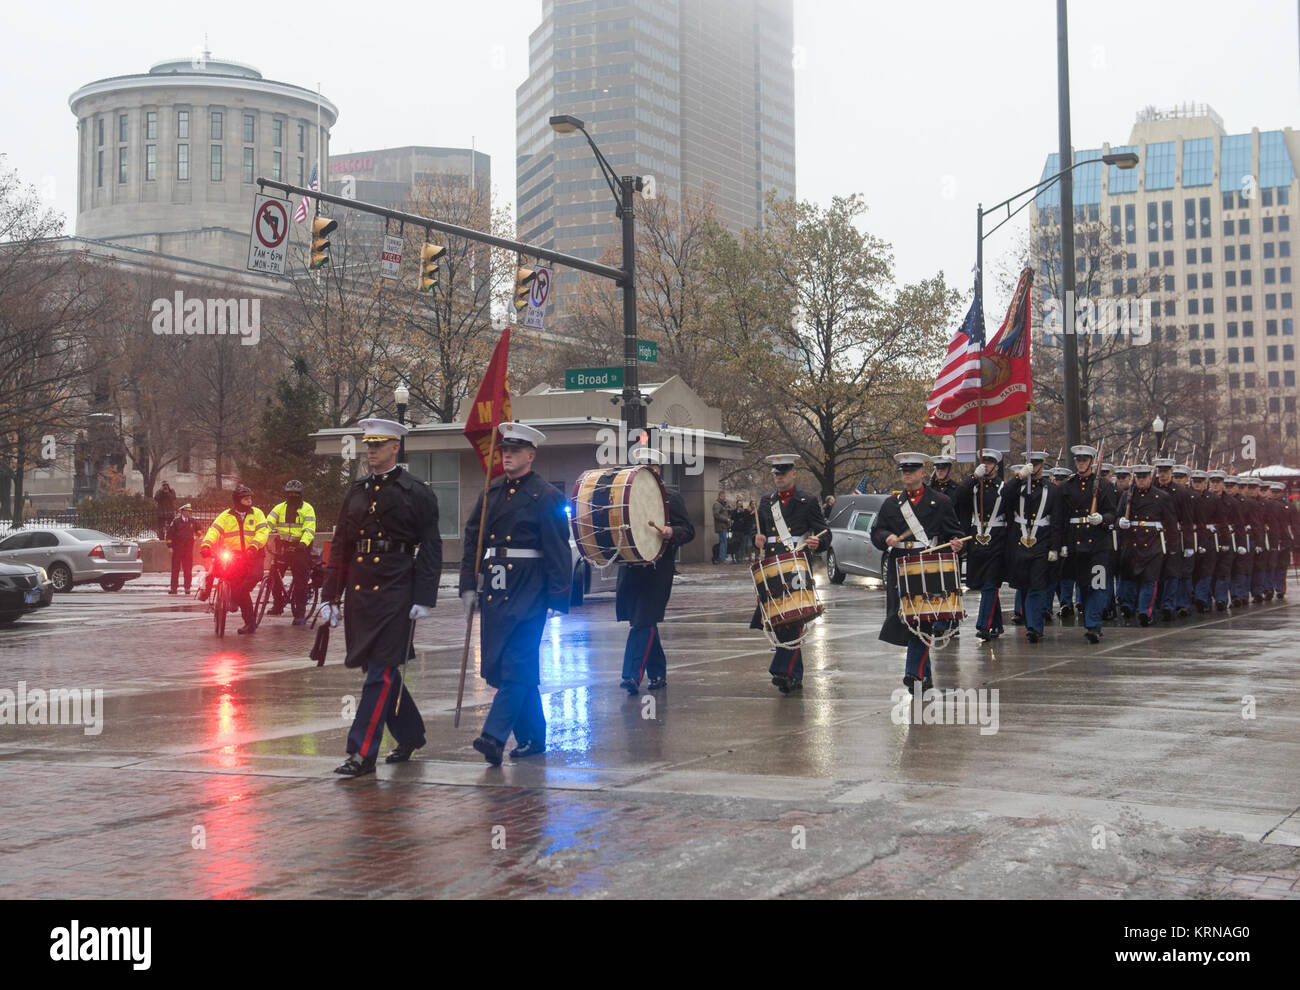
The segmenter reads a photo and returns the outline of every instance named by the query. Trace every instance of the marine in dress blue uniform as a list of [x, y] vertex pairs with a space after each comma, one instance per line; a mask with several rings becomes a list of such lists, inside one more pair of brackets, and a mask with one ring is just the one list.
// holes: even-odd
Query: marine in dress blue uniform
[[[666, 658], [657, 626], [663, 620], [675, 573], [676, 549], [694, 540], [695, 530], [688, 517], [685, 502], [678, 490], [670, 489], [668, 493], [668, 519], [662, 536], [666, 544], [662, 556], [652, 565], [620, 565], [616, 588], [616, 619], [630, 624], [623, 661], [621, 686], [631, 694], [638, 694], [642, 677], [649, 677], [649, 690], [666, 688]], [[657, 475], [666, 456], [661, 451], [646, 446], [629, 451], [629, 463], [650, 465]]]
[[540, 643], [549, 614], [568, 612], [572, 570], [565, 496], [531, 470], [538, 446], [546, 440], [543, 432], [519, 423], [502, 423], [500, 427], [504, 475], [489, 486], [482, 559], [475, 561], [484, 502], [479, 498], [465, 528], [459, 590], [468, 617], [475, 603], [480, 611], [480, 675], [497, 691], [480, 736], [472, 743], [489, 764], [500, 765], [505, 744], [513, 732], [517, 743], [510, 757], [521, 758], [546, 752], [546, 723], [540, 693]]
[[[869, 534], [872, 544], [885, 555], [882, 561], [882, 574], [887, 594], [885, 619], [878, 637], [882, 641], [907, 648], [903, 683], [912, 692], [920, 679], [923, 691], [933, 688], [928, 645], [899, 617], [900, 601], [896, 575], [896, 561], [910, 553], [941, 545], [963, 536], [952, 501], [923, 483], [923, 471], [929, 456], [918, 452], [904, 452], [894, 455], [905, 490], [882, 502]], [[919, 524], [924, 536], [906, 518], [907, 511], [911, 513]]]
[[1102, 613], [1108, 602], [1109, 575], [1114, 566], [1109, 527], [1115, 522], [1117, 502], [1114, 486], [1101, 478], [1095, 469], [1097, 450], [1089, 445], [1076, 445], [1070, 449], [1077, 469], [1060, 487], [1064, 518], [1061, 554], [1064, 570], [1082, 597], [1086, 639], [1094, 644], [1100, 641], [1102, 634]]
[[348, 759], [334, 771], [352, 777], [372, 772], [386, 726], [398, 743], [386, 762], [406, 762], [413, 751], [425, 744], [424, 722], [402, 679], [401, 666], [407, 660], [413, 621], [428, 616], [435, 605], [442, 558], [437, 499], [428, 486], [396, 465], [401, 436], [409, 431], [400, 423], [374, 418], [361, 421], [371, 474], [354, 485], [346, 497], [334, 531], [320, 617], [335, 626], [339, 618], [334, 602], [344, 593], [345, 666], [365, 670], [366, 680], [347, 742]]
[[976, 637], [985, 641], [994, 639], [1004, 631], [999, 592], [1004, 576], [1008, 516], [1007, 505], [999, 496], [1003, 482], [1001, 470], [1002, 452], [991, 448], [981, 450], [981, 461], [970, 478], [959, 487], [953, 500], [958, 520], [972, 540], [966, 543], [966, 587], [980, 592], [980, 604], [976, 619]]
[[1140, 626], [1150, 625], [1158, 605], [1164, 568], [1168, 557], [1168, 542], [1171, 535], [1177, 539], [1179, 522], [1173, 496], [1152, 484], [1153, 468], [1149, 465], [1133, 465], [1134, 480], [1118, 506], [1116, 523], [1121, 532], [1120, 543], [1120, 590], [1121, 611], [1127, 619], [1136, 612]]
[[[819, 553], [830, 545], [831, 539], [819, 498], [796, 487], [796, 454], [779, 454], [766, 457], [764, 461], [770, 465], [776, 489], [761, 498], [757, 513], [754, 543], [762, 558], [799, 550], [806, 556], [810, 567], [808, 579], [812, 583], [812, 553]], [[802, 688], [803, 670], [801, 646], [775, 648], [769, 671], [773, 683], [783, 694]], [[800, 638], [804, 624], [797, 623], [773, 628], [778, 642], [787, 643]], [[750, 629], [763, 629], [762, 608], [757, 606], [751, 618]], [[789, 535], [788, 542], [783, 536], [777, 523], [777, 511]]]
[[1059, 486], [1051, 483], [1044, 476], [1043, 467], [1047, 454], [1042, 451], [1024, 452], [1025, 464], [1003, 485], [1002, 496], [1012, 515], [1011, 531], [1007, 541], [1007, 582], [1023, 593], [1023, 620], [1028, 641], [1034, 643], [1041, 639], [1045, 617], [1049, 614], [1053, 586], [1060, 579], [1052, 573], [1058, 563], [1063, 521]]

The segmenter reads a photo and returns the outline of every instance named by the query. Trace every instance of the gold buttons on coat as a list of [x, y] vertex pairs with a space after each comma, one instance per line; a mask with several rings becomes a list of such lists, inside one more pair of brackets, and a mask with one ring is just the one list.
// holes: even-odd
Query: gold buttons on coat
[[513, 564], [509, 564], [508, 562], [507, 567], [508, 570], [513, 569]]
[[359, 563], [363, 562], [363, 557], [358, 555], [357, 560], [358, 564]]
[[380, 562], [380, 558], [378, 556], [374, 556], [376, 557], [373, 557], [373, 563], [377, 563], [376, 564]]
[[493, 597], [490, 593], [487, 597], [487, 601], [491, 601]]
[[360, 590], [361, 585], [357, 584], [354, 586], [354, 590]]
[[372, 590], [376, 591], [379, 590], [379, 585], [374, 585], [372, 589]]

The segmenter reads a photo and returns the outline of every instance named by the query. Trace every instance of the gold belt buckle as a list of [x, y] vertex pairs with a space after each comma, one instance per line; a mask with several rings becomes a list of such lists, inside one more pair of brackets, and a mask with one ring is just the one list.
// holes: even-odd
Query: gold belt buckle
[[1037, 541], [1036, 537], [1030, 536], [1020, 538], [1020, 543], [1027, 548], [1031, 548], [1035, 545]]
[[991, 541], [991, 534], [976, 534], [976, 542], [981, 545], [989, 545]]

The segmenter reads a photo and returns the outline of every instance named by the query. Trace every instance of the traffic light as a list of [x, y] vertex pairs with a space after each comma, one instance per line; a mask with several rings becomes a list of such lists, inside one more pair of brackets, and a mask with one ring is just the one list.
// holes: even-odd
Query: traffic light
[[312, 221], [312, 236], [310, 266], [313, 269], [319, 269], [328, 263], [330, 244], [328, 237], [338, 226], [338, 221], [317, 215]]
[[531, 291], [531, 284], [535, 280], [537, 273], [535, 269], [520, 267], [516, 271], [514, 299], [514, 306], [517, 311], [522, 311], [528, 307]]
[[437, 288], [438, 280], [438, 261], [447, 251], [446, 247], [426, 242], [422, 247], [420, 272], [417, 289], [421, 292], [432, 292]]

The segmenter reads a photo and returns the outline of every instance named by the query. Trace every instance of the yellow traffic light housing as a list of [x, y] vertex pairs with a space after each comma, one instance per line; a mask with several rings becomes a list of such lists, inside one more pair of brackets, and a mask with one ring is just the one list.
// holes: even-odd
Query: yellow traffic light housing
[[313, 269], [319, 269], [328, 263], [330, 244], [328, 237], [338, 226], [338, 221], [317, 215], [312, 222], [312, 235], [310, 266]]
[[531, 291], [531, 284], [536, 278], [537, 270], [519, 266], [516, 273], [514, 299], [514, 308], [518, 311], [522, 311], [528, 307]]
[[447, 251], [446, 247], [426, 242], [422, 247], [420, 272], [417, 289], [421, 292], [433, 292], [438, 286], [438, 261]]

